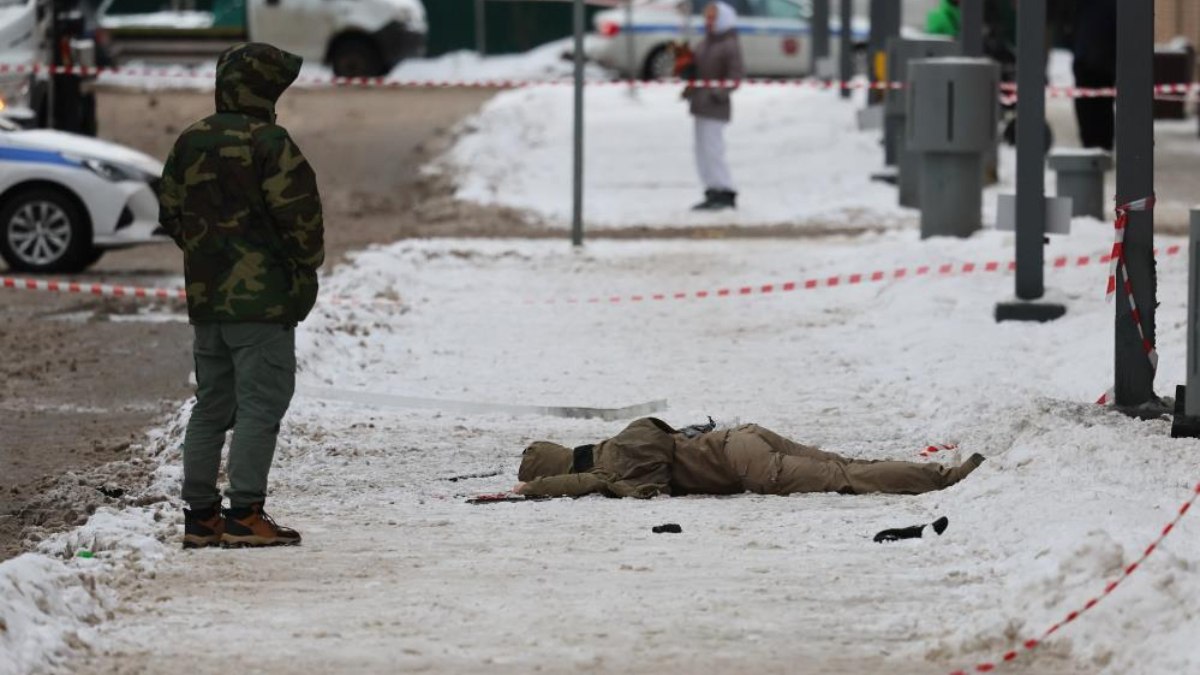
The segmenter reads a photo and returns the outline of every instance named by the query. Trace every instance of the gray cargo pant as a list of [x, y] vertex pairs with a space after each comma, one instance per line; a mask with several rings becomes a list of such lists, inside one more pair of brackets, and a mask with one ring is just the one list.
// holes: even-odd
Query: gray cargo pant
[[192, 509], [203, 509], [221, 503], [217, 485], [222, 450], [227, 430], [233, 430], [228, 463], [229, 488], [226, 492], [232, 507], [238, 508], [265, 501], [268, 475], [273, 460], [280, 423], [289, 406], [294, 390], [296, 365], [294, 328], [280, 324], [252, 323], [195, 324], [194, 358], [197, 383], [196, 402], [187, 427], [183, 448], [184, 472], [182, 498]]

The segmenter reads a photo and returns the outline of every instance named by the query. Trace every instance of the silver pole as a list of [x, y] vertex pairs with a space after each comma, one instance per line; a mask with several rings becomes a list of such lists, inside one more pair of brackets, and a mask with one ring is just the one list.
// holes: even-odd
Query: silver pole
[[574, 147], [572, 244], [579, 248], [583, 243], [583, 189], [584, 127], [584, 39], [585, 9], [583, 0], [574, 0]]

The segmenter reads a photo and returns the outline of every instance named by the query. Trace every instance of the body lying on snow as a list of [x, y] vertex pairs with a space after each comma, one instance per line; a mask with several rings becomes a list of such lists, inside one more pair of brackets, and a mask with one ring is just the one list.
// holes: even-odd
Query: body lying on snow
[[944, 489], [962, 480], [985, 460], [977, 453], [957, 466], [897, 461], [876, 461], [852, 459], [794, 442], [756, 424], [721, 430], [706, 427], [678, 430], [653, 417], [634, 421], [619, 434], [600, 443], [571, 448], [547, 442], [535, 442], [524, 451], [514, 492], [529, 497], [554, 497], [599, 494], [615, 497], [649, 498], [660, 495], [726, 495], [746, 492], [775, 495], [815, 492], [917, 494]]

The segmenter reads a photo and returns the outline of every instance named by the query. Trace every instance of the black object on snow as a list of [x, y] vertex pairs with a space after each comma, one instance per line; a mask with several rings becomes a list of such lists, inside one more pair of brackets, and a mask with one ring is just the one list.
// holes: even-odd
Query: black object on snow
[[948, 528], [948, 518], [943, 516], [934, 521], [929, 525], [921, 525], [902, 528], [890, 529], [882, 531], [875, 535], [874, 540], [877, 543], [889, 542], [904, 539], [908, 539], [921, 538], [925, 528], [931, 525], [936, 534], [940, 535]]
[[669, 523], [652, 527], [652, 533], [682, 533], [682, 529], [680, 525], [673, 523]]

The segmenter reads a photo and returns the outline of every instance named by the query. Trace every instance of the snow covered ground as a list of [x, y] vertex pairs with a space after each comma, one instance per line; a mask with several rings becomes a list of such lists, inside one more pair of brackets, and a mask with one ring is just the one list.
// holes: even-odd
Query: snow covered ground
[[[613, 407], [663, 397], [671, 402], [663, 417], [680, 425], [704, 418], [754, 420], [796, 438], [863, 457], [913, 458], [926, 443], [954, 441], [990, 457], [980, 471], [954, 489], [919, 497], [825, 495], [611, 501], [602, 498], [471, 507], [462, 498], [510, 486], [521, 448], [539, 437], [579, 443], [612, 434], [620, 424], [554, 418], [398, 410], [300, 398], [288, 417], [274, 475], [273, 513], [307, 535], [301, 550], [176, 552], [178, 519], [141, 511], [122, 517], [164, 539], [163, 546], [103, 525], [43, 547], [51, 555], [90, 545], [98, 558], [61, 563], [28, 555], [0, 566], [0, 576], [21, 591], [2, 596], [0, 646], [13, 672], [61, 660], [86, 642], [97, 649], [80, 667], [222, 672], [231, 661], [260, 672], [285, 672], [301, 661], [315, 671], [684, 672], [936, 672], [996, 658], [1096, 595], [1160, 531], [1196, 481], [1197, 442], [1169, 440], [1167, 422], [1135, 422], [1091, 403], [1111, 380], [1111, 308], [1102, 302], [1103, 267], [1050, 271], [1048, 284], [1070, 304], [1068, 317], [1049, 325], [995, 325], [992, 305], [1012, 292], [1010, 275], [983, 274], [742, 297], [593, 305], [528, 303], [524, 300], [709, 289], [931, 263], [1006, 259], [1012, 239], [987, 232], [967, 241], [919, 242], [912, 231], [814, 241], [601, 242], [575, 254], [556, 241], [405, 242], [365, 253], [330, 278], [326, 292], [378, 300], [358, 307], [325, 306], [303, 327], [301, 384], [469, 401]], [[1187, 673], [1200, 667], [1193, 599], [1200, 590], [1196, 522], [1188, 522], [1108, 601], [1048, 641], [1027, 672]], [[1173, 257], [1161, 263], [1160, 390], [1183, 378], [1185, 267]], [[869, 540], [881, 528], [925, 522], [945, 513], [951, 526], [943, 537], [881, 546]], [[1093, 254], [1106, 248], [1107, 227], [1084, 221], [1075, 237], [1056, 241], [1052, 253]], [[158, 490], [178, 478], [178, 421], [146, 452], [163, 460]], [[653, 535], [649, 527], [680, 522], [683, 535]]]
[[[834, 93], [794, 87], [749, 86], [735, 94], [734, 121], [727, 130], [728, 157], [739, 195], [736, 212], [694, 213], [689, 208], [703, 197], [693, 161], [692, 123], [678, 86], [652, 86], [640, 90], [634, 99], [620, 86], [589, 87], [585, 97], [585, 224], [597, 228], [797, 224], [818, 230], [899, 227], [915, 222], [915, 212], [898, 207], [895, 188], [870, 179], [884, 168], [878, 132], [858, 130], [854, 113], [862, 104], [843, 101]], [[544, 86], [500, 93], [476, 116], [464, 124], [463, 134], [439, 167], [455, 178], [459, 199], [523, 209], [552, 227], [569, 227], [572, 210], [572, 90], [562, 86]], [[1012, 157], [1005, 151], [1005, 166]]]
[[[592, 242], [579, 253], [556, 241], [418, 241], [371, 249], [325, 279], [324, 297], [358, 297], [363, 303], [322, 303], [300, 332], [301, 387], [308, 392], [330, 389], [480, 403], [614, 407], [667, 398], [663, 418], [680, 426], [705, 419], [755, 421], [800, 440], [861, 457], [912, 459], [929, 443], [954, 442], [989, 459], [978, 472], [951, 490], [917, 497], [820, 495], [634, 500], [581, 499], [472, 507], [463, 498], [512, 486], [521, 449], [536, 438], [583, 444], [615, 433], [622, 424], [532, 415], [406, 409], [299, 396], [283, 427], [270, 512], [306, 535], [300, 550], [181, 552], [178, 505], [159, 499], [176, 493], [184, 409], [135, 453], [161, 466], [141, 508], [98, 512], [84, 528], [44, 541], [37, 552], [0, 564], [0, 672], [226, 672], [232, 662], [247, 672], [407, 672], [944, 672], [1001, 657], [1100, 593], [1155, 538], [1199, 480], [1197, 441], [1170, 439], [1168, 421], [1136, 422], [1092, 403], [1112, 382], [1112, 307], [1102, 302], [1106, 269], [1098, 265], [1047, 270], [1047, 287], [1070, 307], [1066, 317], [1049, 325], [995, 324], [992, 308], [1013, 293], [1010, 274], [981, 272], [782, 292], [783, 283], [880, 270], [1011, 259], [1014, 241], [1003, 233], [923, 242], [900, 221], [881, 233], [782, 240]], [[1194, 513], [1134, 575], [1096, 608], [1056, 634], [1013, 672], [1163, 673], [1200, 671], [1194, 599], [1200, 595], [1200, 522]], [[788, 210], [845, 225], [855, 191], [871, 217], [886, 220], [885, 188], [860, 181], [880, 150], [852, 131], [823, 151], [815, 140], [849, 128], [850, 109], [825, 97], [803, 112], [822, 129], [794, 134], [814, 148], [778, 147], [775, 156], [815, 157], [833, 176], [825, 183], [798, 182]], [[1167, 395], [1185, 376], [1186, 269], [1180, 256], [1164, 256], [1159, 263], [1159, 391]], [[1110, 248], [1111, 225], [1081, 219], [1073, 236], [1053, 239], [1047, 255], [1094, 256]], [[951, 518], [944, 536], [883, 546], [870, 541], [879, 529], [929, 522], [940, 514]], [[650, 212], [666, 214], [685, 189], [666, 183], [637, 197]], [[801, 114], [767, 92], [761, 109], [777, 111], [781, 124], [806, 129]], [[587, 298], [690, 292], [687, 300], [588, 303]], [[693, 291], [766, 284], [777, 292], [697, 298]], [[682, 535], [654, 535], [650, 527], [679, 522]], [[633, 112], [656, 95], [621, 103]]]

